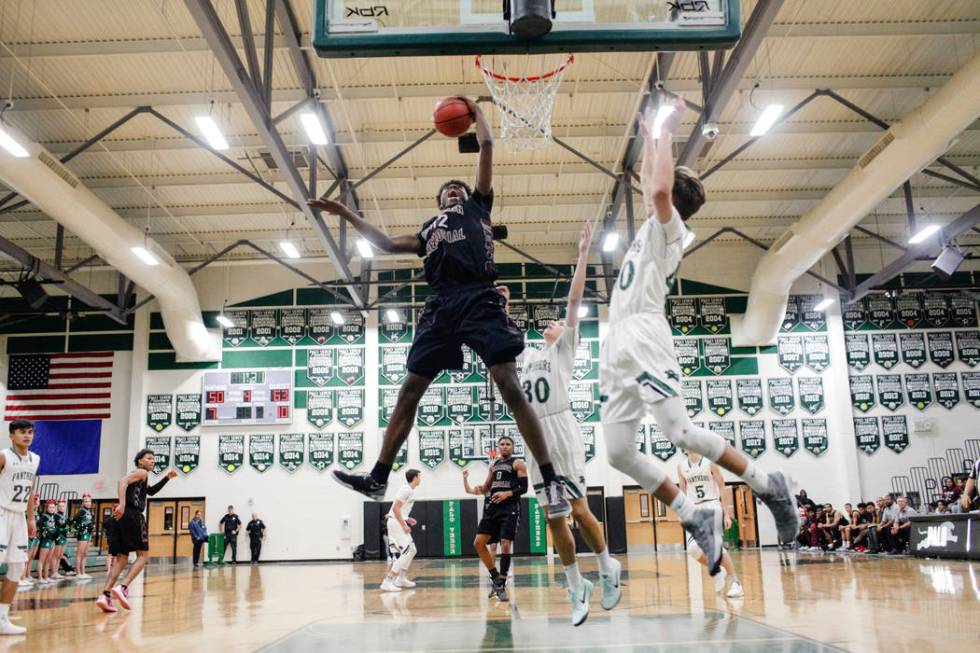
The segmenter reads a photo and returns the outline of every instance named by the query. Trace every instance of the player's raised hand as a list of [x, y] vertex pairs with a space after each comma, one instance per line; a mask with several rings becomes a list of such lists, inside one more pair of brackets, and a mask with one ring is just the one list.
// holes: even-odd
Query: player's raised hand
[[591, 223], [585, 223], [580, 231], [579, 248], [579, 254], [587, 254], [592, 240], [593, 231]]
[[483, 112], [482, 111], [479, 106], [476, 102], [469, 98], [461, 96], [456, 96], [461, 100], [467, 105], [474, 117], [478, 114]]
[[349, 209], [341, 202], [324, 197], [319, 198], [311, 198], [307, 199], [307, 204], [310, 206], [334, 215], [342, 216], [349, 212]]
[[175, 470], [171, 469], [171, 471], [170, 469], [166, 475], [167, 479], [173, 479], [177, 477], [177, 473]]
[[677, 132], [681, 124], [686, 106], [681, 98], [677, 97], [671, 97], [664, 105], [673, 107], [673, 109], [663, 120], [661, 127], [661, 131], [666, 131], [672, 134]]
[[463, 478], [468, 480], [469, 476], [469, 470], [463, 470], [462, 473]]

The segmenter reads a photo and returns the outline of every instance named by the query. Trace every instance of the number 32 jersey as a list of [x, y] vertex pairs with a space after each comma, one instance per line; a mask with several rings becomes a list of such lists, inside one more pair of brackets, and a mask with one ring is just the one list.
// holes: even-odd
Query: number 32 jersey
[[540, 417], [561, 413], [570, 409], [568, 391], [572, 378], [575, 358], [578, 330], [577, 328], [565, 328], [563, 334], [552, 346], [541, 349], [529, 348], [525, 350], [522, 366], [521, 379], [521, 387], [535, 414]]
[[25, 456], [21, 456], [15, 451], [9, 448], [0, 452], [5, 459], [4, 467], [0, 472], [0, 508], [11, 511], [22, 513], [26, 511], [27, 503], [31, 495], [40, 459], [37, 454], [30, 452]]

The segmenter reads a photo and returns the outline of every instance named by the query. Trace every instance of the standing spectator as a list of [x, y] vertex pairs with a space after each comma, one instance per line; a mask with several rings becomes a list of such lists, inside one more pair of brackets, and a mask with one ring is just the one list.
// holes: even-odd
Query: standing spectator
[[86, 573], [86, 560], [90, 543], [94, 529], [94, 514], [92, 510], [91, 494], [85, 493], [82, 498], [82, 504], [73, 519], [72, 524], [76, 537], [76, 566], [79, 580], [87, 580], [92, 577]]
[[265, 531], [266, 527], [263, 521], [257, 517], [257, 514], [253, 512], [251, 521], [247, 524], [246, 529], [249, 536], [251, 555], [251, 564], [256, 564], [258, 563]]
[[807, 494], [805, 490], [801, 489], [799, 493], [796, 497], [797, 504], [799, 507], [810, 508], [816, 509], [817, 506], [813, 500], [809, 499]]
[[241, 525], [241, 521], [235, 512], [233, 505], [229, 505], [227, 514], [223, 516], [219, 522], [219, 526], [223, 526], [224, 536], [224, 550], [222, 554], [223, 559], [227, 552], [229, 545], [232, 550], [232, 564], [237, 564], [237, 537], [239, 533]]
[[878, 553], [888, 553], [894, 550], [894, 541], [891, 533], [891, 529], [894, 524], [895, 516], [899, 508], [895, 503], [893, 497], [889, 493], [882, 501], [883, 503], [879, 513], [879, 521], [876, 527], [876, 531], [878, 539]]
[[904, 553], [909, 543], [910, 537], [911, 525], [910, 518], [918, 514], [914, 508], [908, 505], [907, 498], [901, 495], [898, 499], [898, 508], [895, 512], [891, 533], [894, 548], [893, 553], [898, 554]]
[[201, 511], [195, 511], [193, 518], [189, 524], [189, 529], [193, 544], [193, 566], [196, 567], [200, 566], [201, 551], [208, 539], [208, 534], [206, 525], [202, 517]]

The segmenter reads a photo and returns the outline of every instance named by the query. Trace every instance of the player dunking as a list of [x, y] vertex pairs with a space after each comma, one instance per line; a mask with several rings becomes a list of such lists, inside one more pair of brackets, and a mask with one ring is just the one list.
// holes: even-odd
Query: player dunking
[[10, 606], [15, 594], [27, 560], [28, 540], [36, 535], [34, 489], [40, 457], [28, 450], [34, 435], [34, 424], [26, 420], [11, 420], [9, 427], [11, 447], [0, 452], [0, 562], [6, 562], [6, 575], [0, 587], [0, 635], [16, 635], [26, 633], [26, 628], [12, 624], [9, 619]]
[[[105, 585], [95, 604], [105, 612], [118, 612], [113, 603], [113, 596], [126, 610], [131, 609], [128, 588], [143, 570], [149, 558], [149, 548], [147, 526], [145, 515], [148, 495], [153, 496], [178, 474], [172, 469], [158, 482], [152, 486], [148, 486], [147, 478], [154, 465], [154, 452], [149, 449], [141, 449], [134, 458], [136, 469], [120, 479], [117, 486], [119, 503], [114, 507], [113, 514], [116, 521], [114, 537], [110, 547], [113, 555], [113, 564], [107, 575]], [[130, 552], [135, 552], [137, 556], [123, 582], [118, 585], [114, 585], [127, 563]]]
[[390, 237], [334, 199], [309, 199], [308, 204], [344, 218], [374, 246], [389, 253], [414, 253], [423, 258], [426, 279], [433, 290], [420, 317], [407, 361], [408, 374], [400, 390], [376, 464], [369, 475], [356, 475], [334, 470], [335, 480], [373, 499], [383, 499], [394, 458], [411, 431], [420, 399], [435, 377], [445, 369], [461, 369], [463, 343], [475, 351], [488, 368], [527, 445], [538, 461], [545, 484], [544, 492], [551, 515], [567, 515], [571, 508], [557, 481], [540, 424], [520, 389], [514, 360], [524, 349], [523, 335], [508, 326], [503, 297], [492, 287], [497, 275], [491, 226], [493, 149], [493, 139], [490, 125], [476, 103], [464, 98], [474, 117], [480, 149], [474, 190], [458, 179], [443, 183], [436, 199], [441, 213], [427, 221], [416, 235]]
[[[568, 390], [571, 384], [578, 338], [579, 310], [583, 298], [589, 249], [592, 238], [592, 228], [587, 224], [580, 233], [577, 263], [570, 286], [565, 320], [551, 321], [544, 331], [545, 348], [539, 350], [529, 349], [524, 355], [521, 380], [526, 397], [541, 421], [556, 473], [572, 506], [572, 513], [587, 544], [597, 555], [602, 591], [602, 607], [608, 611], [618, 604], [621, 594], [620, 582], [621, 566], [608, 552], [601, 527], [588, 507], [585, 478], [586, 451], [579, 423], [571, 413]], [[567, 520], [562, 517], [553, 518], [546, 512], [554, 543], [564, 568], [572, 610], [572, 622], [574, 626], [582, 625], [589, 615], [589, 601], [594, 586], [581, 575], [576, 558], [576, 544]], [[536, 493], [542, 488], [542, 480], [536, 463], [532, 457], [529, 462], [531, 481]]]
[[610, 305], [608, 332], [602, 346], [600, 369], [603, 431], [610, 465], [630, 476], [674, 510], [689, 533], [706, 554], [709, 572], [713, 576], [719, 572], [722, 551], [720, 511], [695, 506], [666, 476], [663, 470], [637, 451], [634, 436], [644, 415], [650, 410], [664, 434], [679, 447], [699, 453], [742, 478], [773, 513], [780, 541], [791, 543], [797, 534], [799, 519], [789, 481], [779, 472], [767, 474], [732, 447], [720, 436], [691, 422], [681, 395], [680, 370], [673, 348], [672, 333], [665, 314], [665, 302], [682, 260], [684, 240], [688, 233], [685, 223], [705, 202], [704, 186], [690, 169], [673, 166], [671, 134], [680, 126], [684, 105], [676, 101], [656, 140], [650, 129], [653, 123], [652, 113], [640, 118], [645, 151], [640, 180], [648, 219], [637, 233], [624, 258]]
[[[678, 465], [679, 487], [695, 505], [716, 507], [724, 512], [724, 528], [728, 529], [732, 521], [721, 502], [721, 495], [725, 486], [719, 467], [699, 454], [689, 451], [683, 462]], [[727, 552], [723, 550], [721, 563], [722, 567], [721, 572], [714, 576], [714, 588], [717, 593], [724, 592], [727, 576], [731, 578], [732, 583], [726, 596], [730, 598], [740, 598], [744, 596], [742, 587], [735, 573], [734, 567]], [[687, 554], [702, 564], [707, 565], [705, 554], [689, 535], [687, 543]]]

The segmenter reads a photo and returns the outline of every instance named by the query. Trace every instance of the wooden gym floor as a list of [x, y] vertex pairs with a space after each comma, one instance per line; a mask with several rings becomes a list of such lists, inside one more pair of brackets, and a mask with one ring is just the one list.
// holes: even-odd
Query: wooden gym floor
[[[212, 653], [259, 650], [272, 652], [341, 651], [347, 653], [485, 651], [781, 651], [966, 651], [980, 648], [980, 563], [812, 554], [785, 554], [770, 550], [735, 553], [734, 561], [747, 595], [743, 600], [726, 600], [712, 593], [710, 579], [682, 554], [621, 556], [624, 566], [624, 597], [616, 611], [603, 612], [594, 594], [590, 619], [581, 628], [570, 627], [561, 566], [539, 558], [517, 559], [510, 605], [487, 599], [488, 585], [475, 560], [417, 560], [410, 571], [419, 587], [399, 594], [383, 594], [376, 589], [386, 568], [382, 563], [281, 564], [245, 565], [193, 571], [187, 566], [156, 566], [131, 589], [134, 611], [105, 616], [93, 604], [102, 580], [19, 592], [13, 607], [14, 621], [31, 629], [26, 637], [0, 638], [0, 652], [208, 651]], [[583, 558], [583, 572], [595, 579], [595, 560]]]

